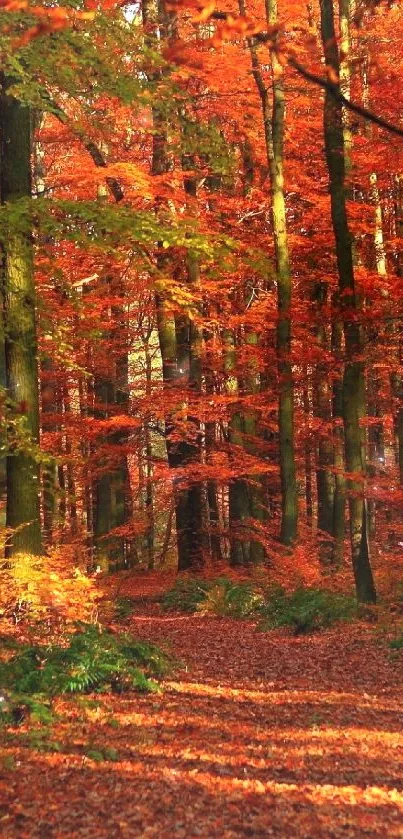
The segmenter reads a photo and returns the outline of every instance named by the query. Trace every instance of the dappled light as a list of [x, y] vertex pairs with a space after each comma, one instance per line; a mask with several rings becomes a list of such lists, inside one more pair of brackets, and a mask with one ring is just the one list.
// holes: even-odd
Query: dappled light
[[49, 0], [0, 0], [0, 839], [403, 839], [403, 13], [397, 0]]
[[[143, 640], [163, 641], [177, 655], [176, 675], [165, 678], [163, 695], [91, 695], [79, 701], [60, 697], [54, 705], [58, 716], [42, 739], [35, 728], [25, 725], [12, 729], [1, 750], [2, 798], [10, 804], [2, 819], [2, 836], [11, 837], [26, 829], [32, 837], [82, 835], [91, 829], [97, 836], [140, 835], [162, 836], [171, 831], [174, 836], [245, 836], [336, 837], [389, 836], [400, 839], [403, 814], [403, 672], [374, 631], [364, 624], [334, 629], [301, 639], [282, 633], [261, 633], [253, 622], [203, 617], [158, 614], [154, 600], [146, 598], [129, 619], [130, 630]], [[343, 649], [342, 667], [331, 668], [325, 680], [326, 659], [334, 661]], [[46, 800], [45, 812], [36, 813]]]

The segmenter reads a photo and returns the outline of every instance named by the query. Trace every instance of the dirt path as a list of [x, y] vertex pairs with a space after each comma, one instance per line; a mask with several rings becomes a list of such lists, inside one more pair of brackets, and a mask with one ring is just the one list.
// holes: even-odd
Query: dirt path
[[[17, 734], [16, 743], [2, 751], [0, 833], [1, 837], [93, 837], [167, 837], [270, 837], [316, 839], [376, 837], [403, 839], [403, 689], [402, 657], [392, 662], [388, 651], [367, 626], [345, 627], [307, 638], [294, 638], [276, 633], [259, 634], [251, 623], [207, 618], [159, 615], [157, 608], [150, 607], [130, 620], [128, 627], [142, 637], [170, 645], [183, 664], [160, 696], [107, 697], [101, 707], [86, 707], [78, 713], [68, 702], [60, 708], [69, 715], [54, 726], [58, 752], [28, 748], [23, 730]], [[114, 760], [97, 761], [85, 755], [89, 747], [115, 749]], [[10, 767], [11, 752], [17, 762]]]

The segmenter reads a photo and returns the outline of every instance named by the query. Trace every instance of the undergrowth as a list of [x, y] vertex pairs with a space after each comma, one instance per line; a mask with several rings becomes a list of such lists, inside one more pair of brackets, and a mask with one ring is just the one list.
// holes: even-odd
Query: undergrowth
[[322, 589], [308, 588], [300, 588], [291, 593], [287, 593], [281, 588], [273, 590], [269, 595], [261, 612], [262, 623], [260, 628], [267, 629], [287, 627], [293, 630], [294, 634], [302, 634], [327, 628], [338, 622], [352, 620], [357, 613], [357, 606], [355, 598]]
[[199, 606], [205, 601], [208, 592], [212, 585], [211, 581], [204, 580], [190, 577], [185, 577], [176, 579], [174, 587], [163, 595], [161, 601], [162, 606], [165, 610], [179, 611], [187, 613], [193, 613], [197, 611]]
[[390, 648], [394, 651], [403, 652], [403, 631], [402, 629], [401, 633], [391, 640], [389, 643]]
[[288, 627], [296, 634], [306, 633], [326, 628], [337, 622], [353, 619], [357, 612], [357, 606], [354, 598], [322, 589], [308, 588], [300, 588], [289, 594], [282, 587], [270, 588], [244, 581], [238, 582], [222, 577], [211, 580], [203, 580], [189, 577], [178, 579], [173, 588], [162, 597], [162, 608], [189, 613], [211, 614], [219, 616], [238, 618], [256, 618], [262, 630], [284, 627]]
[[154, 692], [159, 690], [158, 680], [169, 670], [170, 661], [164, 652], [156, 646], [135, 640], [130, 634], [114, 634], [106, 629], [101, 629], [94, 625], [81, 625], [78, 631], [68, 636], [65, 644], [35, 645], [20, 645], [7, 661], [0, 662], [0, 696], [3, 696], [2, 709], [5, 714], [11, 712], [14, 720], [17, 708], [25, 708], [30, 712], [44, 713], [49, 699], [59, 694], [99, 692], [107, 691], [120, 692], [131, 690], [146, 692]]
[[207, 591], [203, 600], [198, 605], [198, 611], [203, 614], [213, 614], [241, 619], [250, 617], [258, 613], [264, 604], [264, 599], [263, 595], [253, 588], [252, 583], [242, 582], [234, 582], [224, 577], [220, 577], [213, 581]]

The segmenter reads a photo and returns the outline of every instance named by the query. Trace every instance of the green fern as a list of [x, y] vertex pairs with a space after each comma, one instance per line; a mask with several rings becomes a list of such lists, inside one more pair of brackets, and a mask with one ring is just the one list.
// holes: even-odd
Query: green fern
[[81, 625], [78, 632], [68, 637], [66, 646], [51, 645], [47, 647], [33, 646], [20, 648], [10, 660], [0, 663], [0, 689], [6, 690], [10, 696], [27, 697], [51, 697], [58, 694], [109, 691], [121, 692], [131, 690], [154, 692], [160, 689], [157, 680], [166, 673], [170, 665], [168, 657], [156, 646], [136, 641], [133, 637], [127, 634], [118, 635], [91, 625]]
[[266, 629], [285, 627], [289, 627], [297, 634], [303, 634], [329, 627], [339, 621], [351, 620], [357, 612], [357, 604], [354, 598], [320, 589], [300, 588], [288, 595], [281, 587], [273, 590], [268, 594], [266, 604], [262, 611], [263, 618], [261, 628]]

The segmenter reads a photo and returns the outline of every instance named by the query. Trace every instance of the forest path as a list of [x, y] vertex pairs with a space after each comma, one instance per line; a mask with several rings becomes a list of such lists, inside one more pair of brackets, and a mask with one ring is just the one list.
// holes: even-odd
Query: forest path
[[[103, 697], [101, 704], [77, 710], [77, 704], [60, 703], [66, 716], [54, 728], [52, 739], [57, 740], [58, 751], [42, 751], [24, 742], [24, 731], [12, 749], [18, 765], [2, 772], [0, 831], [1, 837], [64, 837], [109, 837], [149, 837], [186, 839], [193, 837], [277, 837], [281, 839], [403, 837], [403, 678], [402, 657], [392, 660], [388, 649], [370, 626], [360, 623], [297, 639], [279, 632], [259, 633], [252, 622], [178, 615], [165, 615], [146, 598], [125, 625], [138, 636], [168, 646], [183, 663], [166, 684], [163, 695]], [[97, 761], [88, 755], [88, 744], [92, 750], [114, 749], [114, 760]]]

